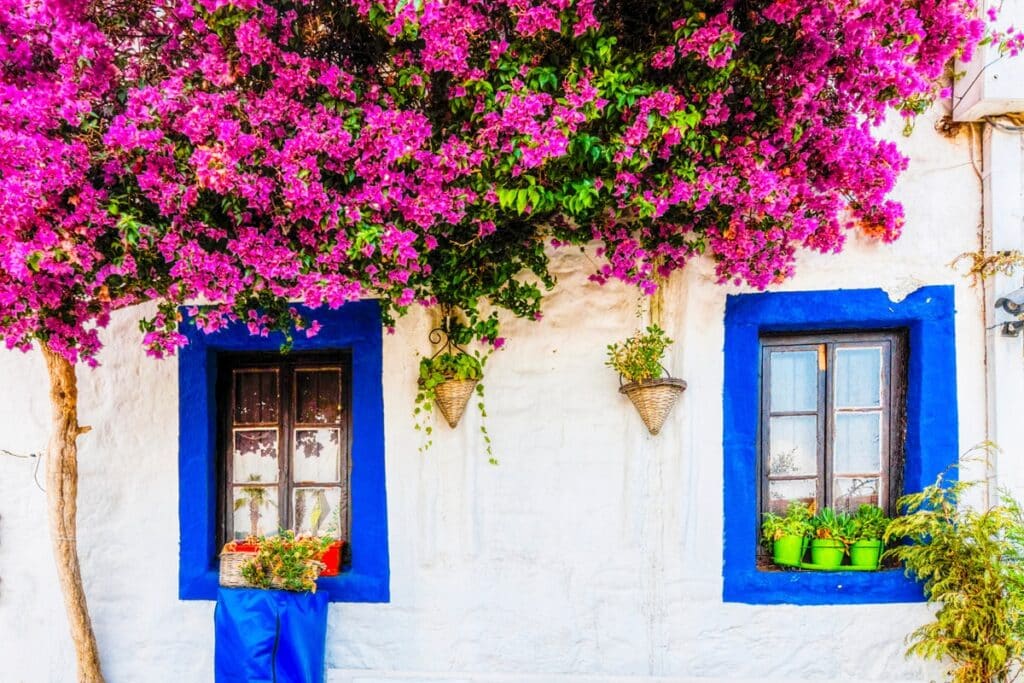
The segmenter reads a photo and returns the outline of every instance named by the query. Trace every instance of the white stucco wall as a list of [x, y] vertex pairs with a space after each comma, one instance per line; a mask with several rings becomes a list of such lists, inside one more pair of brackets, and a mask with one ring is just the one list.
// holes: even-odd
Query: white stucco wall
[[[567, 253], [553, 263], [560, 280], [541, 323], [508, 322], [509, 346], [488, 362], [488, 425], [501, 465], [491, 467], [481, 452], [474, 411], [455, 432], [439, 425], [434, 448], [421, 456], [411, 416], [417, 353], [427, 351], [428, 316], [421, 312], [408, 317], [383, 341], [391, 579], [391, 604], [336, 604], [330, 613], [328, 680], [340, 683], [425, 682], [560, 682], [816, 680], [924, 681], [936, 670], [903, 657], [905, 635], [929, 616], [924, 605], [824, 606], [752, 606], [722, 603], [722, 354], [725, 293], [702, 262], [672, 280], [665, 295], [665, 325], [676, 342], [667, 365], [690, 386], [659, 438], [650, 437], [603, 362], [605, 345], [633, 332], [636, 294], [619, 286], [599, 287], [586, 281], [586, 261]], [[107, 329], [100, 371], [80, 370], [82, 422], [95, 428], [81, 440], [80, 549], [85, 584], [109, 681], [152, 683], [213, 680], [213, 603], [177, 600], [177, 362], [145, 359], [132, 312], [126, 312]], [[965, 139], [940, 139], [925, 118], [912, 139], [897, 138], [913, 161], [898, 190], [909, 216], [904, 238], [889, 247], [854, 238], [841, 256], [804, 255], [791, 290], [881, 287], [903, 292], [924, 284], [956, 284], [960, 442], [963, 449], [986, 438], [983, 299], [948, 265], [958, 254], [979, 248], [981, 193]], [[33, 484], [34, 461], [0, 456], [0, 682], [71, 682], [74, 664], [47, 537], [44, 494]], [[39, 355], [0, 351], [0, 448], [39, 452], [45, 443], [49, 410], [44, 372]]]

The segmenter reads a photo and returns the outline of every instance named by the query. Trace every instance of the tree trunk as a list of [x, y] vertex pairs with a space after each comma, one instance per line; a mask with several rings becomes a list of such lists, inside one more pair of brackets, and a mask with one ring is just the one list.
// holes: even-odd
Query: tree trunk
[[51, 538], [58, 576], [64, 599], [78, 666], [78, 682], [83, 683], [103, 683], [97, 644], [92, 627], [81, 577], [77, 546], [77, 438], [89, 428], [79, 428], [77, 406], [77, 382], [75, 368], [69, 361], [43, 344], [42, 349], [49, 375], [53, 416], [53, 429], [47, 449], [46, 484]]

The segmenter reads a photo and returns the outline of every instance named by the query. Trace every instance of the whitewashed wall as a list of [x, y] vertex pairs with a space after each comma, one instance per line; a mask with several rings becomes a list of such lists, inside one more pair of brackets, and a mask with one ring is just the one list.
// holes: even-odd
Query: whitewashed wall
[[[667, 365], [690, 386], [659, 438], [650, 437], [603, 362], [605, 345], [634, 331], [637, 296], [621, 287], [592, 285], [585, 277], [587, 262], [577, 255], [562, 255], [553, 263], [561, 281], [541, 323], [509, 322], [509, 346], [487, 365], [489, 427], [500, 466], [486, 464], [472, 411], [456, 432], [440, 425], [433, 450], [421, 456], [411, 417], [417, 353], [427, 352], [428, 316], [414, 314], [383, 342], [392, 601], [385, 605], [341, 604], [331, 607], [328, 660], [330, 682], [455, 681], [607, 683], [651, 678], [666, 681], [928, 680], [936, 670], [903, 658], [904, 636], [929, 616], [923, 605], [793, 607], [722, 604], [722, 317], [727, 289], [716, 286], [705, 262], [672, 279], [665, 297], [665, 325], [677, 342]], [[213, 680], [213, 603], [177, 601], [177, 362], [145, 359], [131, 312], [118, 316], [106, 334], [100, 371], [80, 370], [82, 422], [95, 428], [81, 440], [80, 549], [86, 587], [109, 681], [151, 683]], [[801, 257], [799, 276], [784, 287], [793, 290], [884, 287], [898, 295], [924, 284], [956, 283], [960, 444], [965, 448], [986, 438], [984, 351], [981, 296], [947, 265], [959, 254], [979, 247], [981, 194], [966, 138], [941, 139], [923, 119], [914, 138], [898, 140], [914, 161], [898, 188], [909, 215], [904, 237], [891, 247], [852, 239], [844, 255]], [[33, 461], [0, 456], [0, 682], [71, 682], [74, 663], [47, 538], [44, 497], [33, 482]], [[44, 447], [49, 416], [44, 371], [38, 355], [0, 351], [0, 447], [27, 453]]]

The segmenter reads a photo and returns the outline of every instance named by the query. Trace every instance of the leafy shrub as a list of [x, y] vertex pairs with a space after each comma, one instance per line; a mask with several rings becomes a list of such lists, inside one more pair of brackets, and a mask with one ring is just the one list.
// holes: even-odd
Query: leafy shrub
[[884, 541], [903, 540], [909, 542], [888, 550], [884, 556], [897, 558], [905, 564], [906, 572], [924, 582], [924, 590], [929, 604], [938, 605], [934, 620], [910, 634], [908, 654], [935, 660], [950, 660], [950, 679], [955, 683], [987, 683], [1012, 681], [1024, 661], [1024, 517], [1018, 503], [1003, 494], [1000, 504], [981, 511], [962, 506], [960, 499], [973, 482], [946, 482], [941, 475], [934, 484], [917, 493], [901, 497], [899, 506], [906, 514], [891, 521], [884, 535]]

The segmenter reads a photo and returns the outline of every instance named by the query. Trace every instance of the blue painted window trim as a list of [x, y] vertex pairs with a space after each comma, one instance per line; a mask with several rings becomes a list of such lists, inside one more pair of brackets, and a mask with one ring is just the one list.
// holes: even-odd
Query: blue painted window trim
[[880, 289], [747, 294], [728, 296], [725, 319], [724, 418], [724, 526], [723, 601], [753, 604], [836, 604], [914, 602], [923, 600], [922, 587], [899, 570], [872, 572], [821, 572], [761, 571], [756, 568], [758, 530], [757, 485], [760, 349], [760, 335], [767, 332], [800, 332], [904, 328], [909, 331], [905, 491], [919, 491], [959, 457], [954, 317], [954, 291], [952, 286], [930, 286], [919, 289], [900, 302], [894, 302]]
[[[376, 301], [350, 302], [337, 310], [305, 311], [323, 325], [317, 336], [309, 339], [300, 334], [295, 339], [294, 350], [349, 349], [352, 355], [352, 447], [351, 498], [353, 526], [351, 530], [352, 562], [350, 571], [318, 581], [319, 589], [327, 593], [332, 601], [355, 602], [388, 602], [390, 597], [386, 501], [382, 371], [382, 325], [379, 305]], [[186, 322], [181, 327], [189, 342], [179, 354], [179, 503], [180, 539], [179, 598], [186, 600], [216, 600], [218, 585], [216, 534], [217, 468], [216, 382], [218, 354], [236, 351], [277, 351], [281, 344], [281, 336], [253, 337], [243, 324], [236, 324], [208, 336]]]

